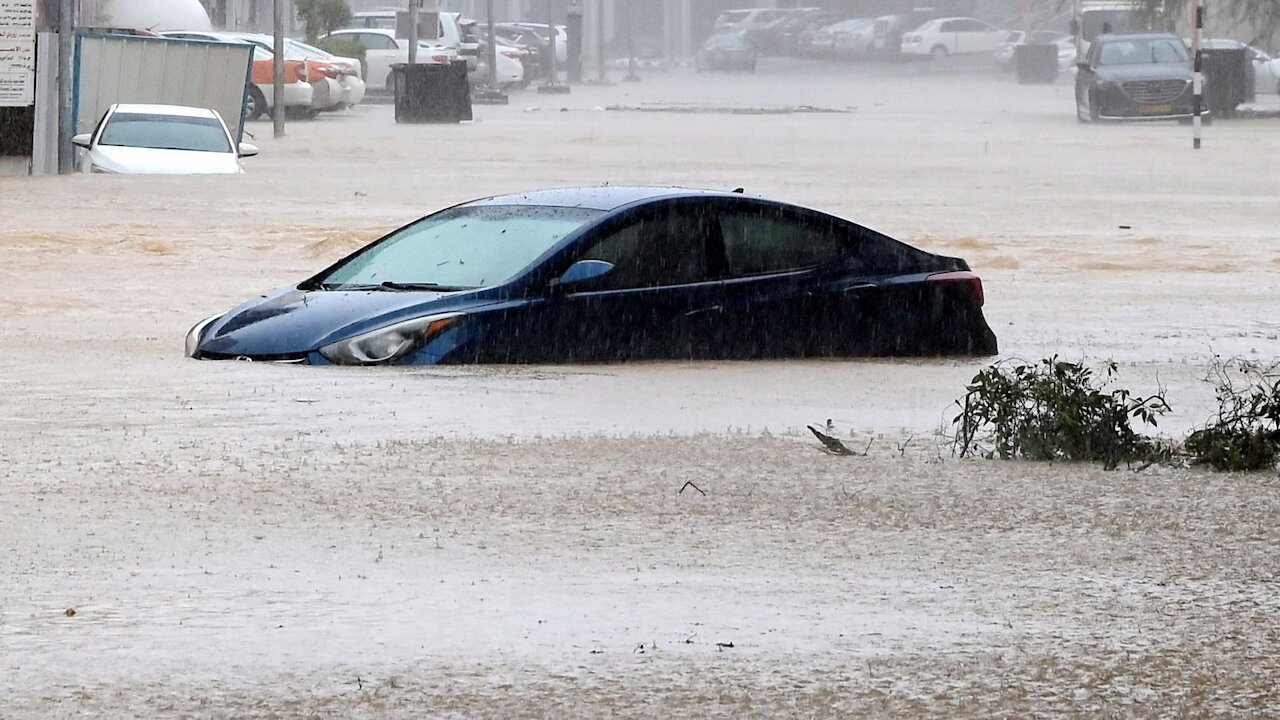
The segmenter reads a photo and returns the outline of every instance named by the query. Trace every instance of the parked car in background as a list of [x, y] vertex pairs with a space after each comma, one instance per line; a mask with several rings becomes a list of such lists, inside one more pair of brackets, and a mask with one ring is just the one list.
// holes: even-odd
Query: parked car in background
[[129, 174], [231, 174], [244, 172], [239, 158], [256, 155], [259, 149], [248, 143], [235, 144], [222, 117], [212, 109], [158, 104], [114, 104], [106, 111], [93, 132], [73, 136], [73, 144], [86, 151], [80, 159], [80, 170], [86, 173]]
[[[365, 63], [367, 67], [366, 78], [367, 86], [384, 89], [388, 92], [394, 91], [391, 65], [398, 63], [407, 63], [409, 58], [409, 40], [395, 37], [395, 30], [371, 28], [340, 29], [330, 33], [324, 38], [357, 43], [366, 49]], [[432, 44], [428, 41], [419, 41], [416, 60], [422, 64], [447, 64], [458, 58], [456, 50]]]
[[795, 55], [800, 54], [801, 35], [806, 31], [819, 28], [848, 18], [844, 13], [821, 10], [813, 12], [799, 12], [784, 20], [777, 29], [777, 52], [786, 55]]
[[826, 58], [831, 57], [834, 51], [834, 38], [831, 31], [832, 28], [847, 21], [847, 17], [814, 25], [801, 32], [798, 41], [798, 53], [804, 57]]
[[782, 8], [782, 14], [777, 19], [761, 28], [749, 33], [749, 38], [762, 54], [792, 54], [793, 48], [787, 45], [784, 37], [792, 23], [803, 23], [805, 19], [829, 13], [821, 7]]
[[998, 343], [983, 314], [983, 285], [964, 260], [925, 252], [852, 222], [806, 208], [735, 193], [652, 187], [592, 187], [537, 191], [486, 198], [444, 209], [388, 234], [299, 283], [258, 296], [229, 311], [197, 323], [186, 335], [186, 356], [204, 360], [251, 360], [327, 365], [421, 365], [471, 363], [615, 362], [663, 358], [740, 358], [881, 355], [992, 355]]
[[880, 59], [889, 60], [900, 60], [902, 38], [905, 33], [938, 16], [938, 12], [931, 8], [917, 8], [905, 13], [881, 16], [876, 18], [873, 27], [873, 54]]
[[[524, 71], [524, 82], [527, 83], [533, 79], [546, 76], [550, 67], [550, 58], [549, 41], [528, 28], [516, 25], [498, 23], [494, 25], [494, 32], [500, 42], [525, 51], [521, 58]], [[479, 29], [482, 33], [487, 30], [487, 25], [480, 25]]]
[[1012, 30], [1007, 32], [993, 53], [993, 60], [1000, 69], [1010, 72], [1013, 68], [1013, 58], [1016, 46], [1022, 43], [1027, 35], [1026, 31]]
[[833, 39], [833, 52], [836, 57], [845, 60], [862, 60], [870, 57], [873, 51], [874, 33], [874, 18], [860, 18], [838, 24], [831, 28]]
[[[265, 114], [274, 112], [276, 105], [274, 94], [274, 54], [269, 50], [228, 33], [197, 31], [167, 31], [161, 34], [170, 38], [230, 43], [247, 44], [253, 46], [250, 82], [246, 92], [246, 119], [257, 120]], [[287, 112], [305, 115], [312, 115], [320, 110], [314, 105], [315, 91], [310, 81], [308, 64], [304, 61], [285, 58], [284, 65], [284, 86], [281, 104]]]
[[720, 13], [715, 22], [713, 34], [723, 34], [737, 32], [745, 33], [746, 38], [753, 43], [762, 43], [763, 36], [772, 28], [788, 19], [788, 11], [783, 9], [759, 8], [730, 9]]
[[[527, 49], [507, 43], [500, 36], [495, 47], [498, 87], [505, 88], [527, 85], [526, 77], [525, 58], [530, 54]], [[464, 51], [468, 53], [474, 52], [476, 61], [473, 73], [475, 83], [488, 85], [492, 77], [488, 67], [489, 59], [487, 29], [471, 20], [463, 19], [458, 23], [464, 39]]]
[[[285, 56], [287, 60], [306, 63], [313, 90], [312, 108], [322, 111], [340, 110], [350, 107], [363, 99], [365, 87], [364, 81], [360, 78], [361, 66], [358, 60], [350, 58], [338, 59], [331, 54], [295, 40], [285, 38]], [[274, 38], [264, 33], [226, 33], [268, 51], [274, 49]]]
[[[1075, 65], [1077, 56], [1074, 38], [1069, 33], [1049, 30], [1039, 30], [1031, 32], [1010, 31], [993, 54], [993, 59], [1002, 70], [1010, 71], [1014, 70], [1014, 58], [1017, 46], [1027, 44], [1035, 45], [1050, 44], [1057, 46], [1058, 62], [1059, 71], [1066, 71]], [[1010, 42], [1013, 37], [1018, 38]]]
[[901, 52], [903, 56], [924, 57], [939, 59], [954, 55], [993, 53], [1004, 39], [1006, 32], [978, 19], [969, 17], [953, 17], [931, 20], [902, 35]]
[[1191, 58], [1181, 38], [1169, 33], [1135, 33], [1130, 34], [1099, 35], [1093, 41], [1085, 58], [1078, 66], [1075, 90], [1077, 118], [1082, 122], [1104, 120], [1149, 120], [1190, 117], [1193, 111]]
[[758, 50], [747, 38], [745, 32], [729, 32], [710, 36], [701, 47], [695, 57], [695, 68], [698, 72], [720, 70], [740, 71], [754, 73], [757, 65]]
[[[557, 67], [563, 68], [568, 59], [568, 37], [566, 25], [555, 25], [555, 47]], [[534, 33], [544, 41], [549, 48], [551, 41], [551, 34], [546, 23], [517, 21], [501, 23], [505, 25], [523, 28]]]
[[286, 57], [290, 57], [291, 53], [304, 58], [326, 62], [339, 69], [340, 73], [338, 80], [343, 89], [342, 104], [346, 107], [351, 107], [360, 103], [365, 95], [366, 85], [364, 79], [364, 69], [362, 61], [356, 58], [339, 57], [322, 49], [294, 39], [285, 39], [287, 51]]

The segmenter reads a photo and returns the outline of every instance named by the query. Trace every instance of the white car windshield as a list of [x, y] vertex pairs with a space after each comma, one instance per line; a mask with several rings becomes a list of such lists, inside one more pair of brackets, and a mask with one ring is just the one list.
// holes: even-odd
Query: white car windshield
[[104, 127], [98, 142], [99, 145], [225, 153], [231, 151], [230, 141], [221, 123], [216, 118], [142, 113], [116, 112]]
[[321, 289], [424, 289], [457, 290], [496, 285], [511, 279], [567, 235], [603, 213], [595, 209], [517, 205], [460, 207], [440, 212], [401, 230], [363, 251], [316, 283]]

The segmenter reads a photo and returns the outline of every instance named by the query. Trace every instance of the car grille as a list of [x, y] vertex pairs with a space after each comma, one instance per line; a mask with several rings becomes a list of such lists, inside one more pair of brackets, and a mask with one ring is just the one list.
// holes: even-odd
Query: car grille
[[1170, 102], [1181, 95], [1187, 84], [1185, 80], [1177, 79], [1124, 82], [1122, 86], [1124, 93], [1136, 103], [1145, 104], [1156, 104]]

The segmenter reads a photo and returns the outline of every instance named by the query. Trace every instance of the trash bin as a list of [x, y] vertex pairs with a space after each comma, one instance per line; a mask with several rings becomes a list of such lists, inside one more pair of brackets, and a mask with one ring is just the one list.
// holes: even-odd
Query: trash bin
[[1237, 107], [1243, 103], [1250, 102], [1254, 84], [1253, 73], [1255, 69], [1247, 56], [1245, 48], [1218, 48], [1208, 49], [1202, 48], [1201, 52], [1204, 83], [1203, 96], [1208, 110], [1211, 116], [1228, 117], [1234, 114]]
[[456, 123], [473, 118], [466, 61], [456, 61], [449, 64], [416, 64], [398, 63], [392, 65], [395, 101], [395, 122], [400, 123]]
[[1019, 83], [1024, 84], [1046, 84], [1055, 82], [1059, 72], [1059, 50], [1058, 45], [1050, 43], [1038, 43], [1036, 44], [1020, 44], [1015, 46], [1013, 59], [1016, 76]]

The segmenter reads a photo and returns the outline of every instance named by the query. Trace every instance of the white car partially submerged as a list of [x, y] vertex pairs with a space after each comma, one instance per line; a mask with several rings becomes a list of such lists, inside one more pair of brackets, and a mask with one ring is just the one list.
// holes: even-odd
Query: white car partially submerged
[[249, 143], [235, 143], [220, 115], [212, 109], [170, 105], [146, 104], [115, 104], [109, 108], [93, 132], [77, 135], [72, 139], [75, 145], [86, 150], [79, 161], [82, 172], [118, 174], [235, 174], [243, 172], [241, 158], [256, 155], [259, 148]]

